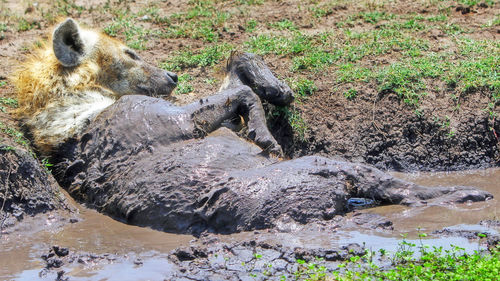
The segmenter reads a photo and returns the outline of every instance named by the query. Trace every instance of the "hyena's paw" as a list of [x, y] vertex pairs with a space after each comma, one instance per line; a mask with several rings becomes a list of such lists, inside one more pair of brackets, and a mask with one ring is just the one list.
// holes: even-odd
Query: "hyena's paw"
[[229, 83], [247, 85], [262, 99], [276, 105], [282, 106], [290, 104], [294, 99], [292, 90], [290, 88], [286, 83], [276, 78], [259, 55], [248, 53], [241, 54], [236, 54], [232, 55], [228, 63], [227, 67]]
[[267, 129], [262, 131], [257, 129], [255, 130], [250, 129], [249, 132], [248, 137], [256, 143], [265, 152], [278, 157], [283, 157], [283, 152], [281, 147], [274, 138], [268, 131]]

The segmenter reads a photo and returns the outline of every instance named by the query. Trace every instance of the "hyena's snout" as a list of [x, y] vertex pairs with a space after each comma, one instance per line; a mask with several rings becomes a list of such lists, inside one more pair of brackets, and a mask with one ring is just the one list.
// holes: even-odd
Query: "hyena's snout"
[[163, 72], [162, 76], [164, 81], [162, 82], [166, 85], [161, 85], [160, 88], [159, 92], [159, 96], [163, 96], [170, 95], [177, 85], [178, 81], [178, 77], [175, 73], [167, 71], [161, 71]]
[[150, 78], [149, 85], [141, 85], [138, 87], [148, 95], [158, 97], [164, 97], [170, 95], [177, 85], [178, 81], [178, 77], [175, 73], [159, 69], [155, 69], [152, 74]]
[[178, 82], [178, 78], [177, 74], [173, 73], [174, 72], [164, 71], [166, 75], [167, 80], [169, 80], [169, 84], [173, 84], [173, 85], [175, 89], [175, 85], [176, 86]]
[[174, 72], [165, 71], [167, 75], [169, 78], [170, 79], [171, 79], [176, 85], [178, 81], [178, 77], [177, 74], [173, 73]]

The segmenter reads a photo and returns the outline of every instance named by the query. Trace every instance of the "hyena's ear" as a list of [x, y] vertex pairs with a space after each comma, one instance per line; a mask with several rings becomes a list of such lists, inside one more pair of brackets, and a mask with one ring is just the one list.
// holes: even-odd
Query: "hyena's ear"
[[85, 55], [85, 47], [84, 40], [82, 40], [82, 33], [77, 23], [73, 19], [69, 18], [63, 22], [56, 27], [53, 34], [53, 50], [55, 55], [62, 65], [66, 67], [71, 67], [79, 65]]

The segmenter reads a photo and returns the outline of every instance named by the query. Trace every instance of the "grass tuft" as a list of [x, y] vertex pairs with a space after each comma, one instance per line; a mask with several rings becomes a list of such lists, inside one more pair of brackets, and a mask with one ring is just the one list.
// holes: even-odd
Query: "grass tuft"
[[233, 46], [227, 43], [221, 44], [214, 44], [196, 52], [190, 50], [186, 50], [175, 54], [160, 65], [161, 68], [171, 71], [178, 71], [190, 67], [202, 67], [213, 66], [228, 58], [233, 48]]

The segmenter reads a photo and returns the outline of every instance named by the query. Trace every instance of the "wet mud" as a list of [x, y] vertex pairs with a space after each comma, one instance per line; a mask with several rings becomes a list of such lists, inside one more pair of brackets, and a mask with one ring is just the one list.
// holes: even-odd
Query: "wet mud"
[[398, 204], [410, 206], [425, 205], [442, 205], [472, 201], [483, 201], [493, 197], [490, 193], [466, 186], [438, 187], [431, 189], [398, 179], [371, 166], [333, 160], [322, 157], [312, 156], [283, 161], [266, 155], [261, 148], [239, 137], [230, 130], [223, 128], [202, 139], [194, 138], [190, 133], [191, 121], [185, 110], [162, 100], [143, 96], [126, 96], [104, 111], [89, 127], [79, 140], [71, 144], [67, 158], [63, 158], [60, 162], [56, 177], [75, 199], [115, 218], [135, 225], [152, 227], [166, 232], [199, 234], [204, 231], [220, 233], [229, 233], [274, 227], [284, 221], [306, 224], [314, 220], [330, 220], [336, 215], [344, 214], [349, 211], [349, 198], [367, 198], [379, 204]]
[[[43, 169], [35, 158], [34, 154], [22, 149], [6, 146], [0, 146], [0, 235], [22, 229], [30, 229], [34, 230], [46, 227], [45, 221], [51, 221], [50, 224], [59, 223], [63, 224], [66, 218], [58, 219], [64, 216], [70, 217], [75, 210], [68, 202], [57, 183], [47, 170]], [[44, 214], [38, 218], [33, 217]]]
[[421, 172], [405, 174], [401, 173], [393, 173], [394, 176], [426, 186], [443, 186], [459, 184], [473, 186], [479, 189], [490, 192], [494, 197], [490, 200], [479, 203], [467, 202], [464, 204], [457, 204], [446, 206], [424, 206], [417, 208], [410, 208], [403, 206], [389, 205], [391, 206], [382, 206], [361, 211], [380, 215], [385, 217], [394, 223], [394, 228], [401, 233], [409, 233], [416, 234], [416, 229], [420, 228], [422, 232], [429, 232], [451, 226], [458, 225], [475, 225], [481, 222], [485, 226], [499, 228], [495, 223], [500, 216], [500, 205], [499, 201], [500, 195], [500, 169], [494, 168], [483, 170], [474, 170], [459, 172]]
[[[272, 272], [283, 274], [296, 269], [297, 263], [286, 261], [285, 256], [308, 260], [314, 256], [324, 256], [327, 260], [344, 254], [343, 248], [353, 244], [376, 251], [382, 248], [390, 252], [396, 250], [402, 234], [407, 233], [407, 241], [419, 244], [418, 231], [427, 233], [428, 237], [422, 241], [425, 245], [449, 247], [453, 243], [471, 252], [478, 249], [486, 249], [490, 237], [495, 237], [500, 229], [496, 213], [499, 208], [497, 183], [500, 172], [497, 168], [481, 171], [441, 173], [396, 174], [396, 176], [422, 184], [447, 185], [462, 183], [490, 191], [496, 198], [483, 202], [439, 206], [439, 212], [428, 206], [422, 206], [411, 208], [386, 206], [356, 210], [344, 216], [334, 216], [330, 221], [318, 220], [304, 226], [293, 221], [283, 221], [273, 230], [262, 230], [226, 235], [202, 234], [197, 240], [194, 236], [171, 234], [125, 224], [83, 207], [79, 207], [81, 220], [71, 224], [32, 236], [18, 232], [2, 236], [0, 248], [0, 263], [5, 265], [0, 273], [0, 279], [29, 280], [39, 279], [55, 280], [59, 272], [64, 271], [63, 277], [67, 277], [71, 280], [125, 280], [129, 277], [133, 280], [141, 279], [162, 280], [168, 276], [178, 281], [191, 275], [201, 277], [212, 276], [227, 280], [244, 280], [255, 274], [263, 278], [267, 263], [286, 270]], [[47, 267], [48, 263], [41, 257], [53, 251], [53, 245], [68, 249], [68, 256], [58, 257], [64, 263], [59, 267]], [[483, 240], [473, 239], [476, 232], [492, 234]], [[327, 268], [335, 269], [339, 261], [324, 261]], [[263, 256], [256, 259], [253, 253]]]

